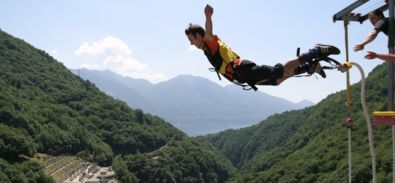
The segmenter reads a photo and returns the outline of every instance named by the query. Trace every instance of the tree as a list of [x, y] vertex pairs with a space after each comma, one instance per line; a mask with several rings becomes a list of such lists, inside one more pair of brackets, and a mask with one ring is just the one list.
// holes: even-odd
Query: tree
[[18, 129], [9, 127], [2, 124], [0, 124], [0, 155], [4, 158], [8, 158], [15, 159], [19, 157], [21, 155], [32, 156], [35, 152], [36, 154], [36, 146], [37, 146], [29, 136], [27, 136], [19, 130]]
[[118, 155], [114, 157], [112, 166], [114, 170], [116, 173], [117, 180], [118, 180], [122, 183], [137, 183], [138, 181], [137, 177], [132, 173], [129, 171], [127, 166], [125, 162], [120, 155]]

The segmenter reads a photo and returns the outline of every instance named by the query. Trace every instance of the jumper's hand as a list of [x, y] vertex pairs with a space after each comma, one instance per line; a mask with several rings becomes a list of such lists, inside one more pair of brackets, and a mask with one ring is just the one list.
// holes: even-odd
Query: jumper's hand
[[208, 40], [212, 40], [213, 38], [213, 29], [212, 16], [214, 11], [213, 7], [208, 4], [207, 4], [204, 10], [206, 22], [205, 23], [205, 34], [204, 39]]
[[213, 7], [208, 4], [207, 4], [204, 10], [204, 12], [206, 17], [211, 17], [213, 15], [214, 11]]

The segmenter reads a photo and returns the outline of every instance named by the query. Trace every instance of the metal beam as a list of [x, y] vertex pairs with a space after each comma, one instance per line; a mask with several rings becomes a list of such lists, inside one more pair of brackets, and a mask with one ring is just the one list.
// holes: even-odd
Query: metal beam
[[[358, 21], [361, 23], [362, 23], [368, 19], [369, 13], [367, 13], [367, 14], [360, 17]], [[387, 10], [388, 10], [388, 4], [385, 4], [380, 7], [375, 10], [379, 10], [383, 12]]]
[[342, 10], [337, 13], [333, 16], [333, 21], [336, 22], [336, 21], [340, 21], [344, 20], [343, 18], [350, 14], [352, 11], [365, 3], [369, 1], [370, 0], [359, 0], [351, 4]]
[[[389, 54], [395, 54], [394, 36], [395, 30], [395, 24], [394, 26], [395, 20], [395, 8], [394, 10], [395, 4], [394, 0], [390, 0], [388, 1], [389, 11], [389, 24], [388, 39], [388, 48]], [[387, 91], [388, 89], [387, 103], [387, 107], [388, 111], [393, 111], [394, 109], [394, 79], [394, 63], [392, 62], [388, 62], [388, 86]], [[395, 126], [392, 126], [392, 130], [393, 158], [393, 171], [395, 166]], [[395, 183], [395, 171], [394, 171], [393, 172], [393, 178], [392, 182]]]

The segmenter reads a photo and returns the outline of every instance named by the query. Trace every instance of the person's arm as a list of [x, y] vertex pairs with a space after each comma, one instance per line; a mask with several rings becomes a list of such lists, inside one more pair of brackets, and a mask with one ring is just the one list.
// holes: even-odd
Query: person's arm
[[382, 54], [371, 51], [368, 51], [368, 52], [365, 56], [366, 59], [373, 59], [377, 58], [382, 60], [387, 61], [395, 62], [395, 54]]
[[368, 36], [365, 41], [361, 42], [363, 43], [358, 44], [354, 47], [354, 51], [359, 51], [364, 49], [364, 46], [373, 41], [377, 36], [380, 31], [378, 29], [374, 29]]
[[204, 10], [205, 15], [206, 19], [205, 28], [205, 36], [204, 38], [208, 40], [212, 40], [214, 38], [213, 31], [212, 14], [213, 16], [214, 11], [213, 7], [208, 4], [207, 4]]

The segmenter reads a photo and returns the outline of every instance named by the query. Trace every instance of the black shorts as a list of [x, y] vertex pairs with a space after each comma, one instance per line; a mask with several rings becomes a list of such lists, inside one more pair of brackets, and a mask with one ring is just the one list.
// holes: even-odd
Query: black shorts
[[276, 80], [282, 77], [283, 77], [284, 69], [283, 65], [279, 63], [274, 66], [263, 65], [259, 66], [257, 65], [253, 62], [248, 60], [243, 60], [241, 64], [235, 68], [235, 76], [234, 76], [236, 80], [242, 83], [246, 82], [247, 83], [254, 83], [254, 84], [258, 83], [261, 85], [277, 85], [277, 81]]

